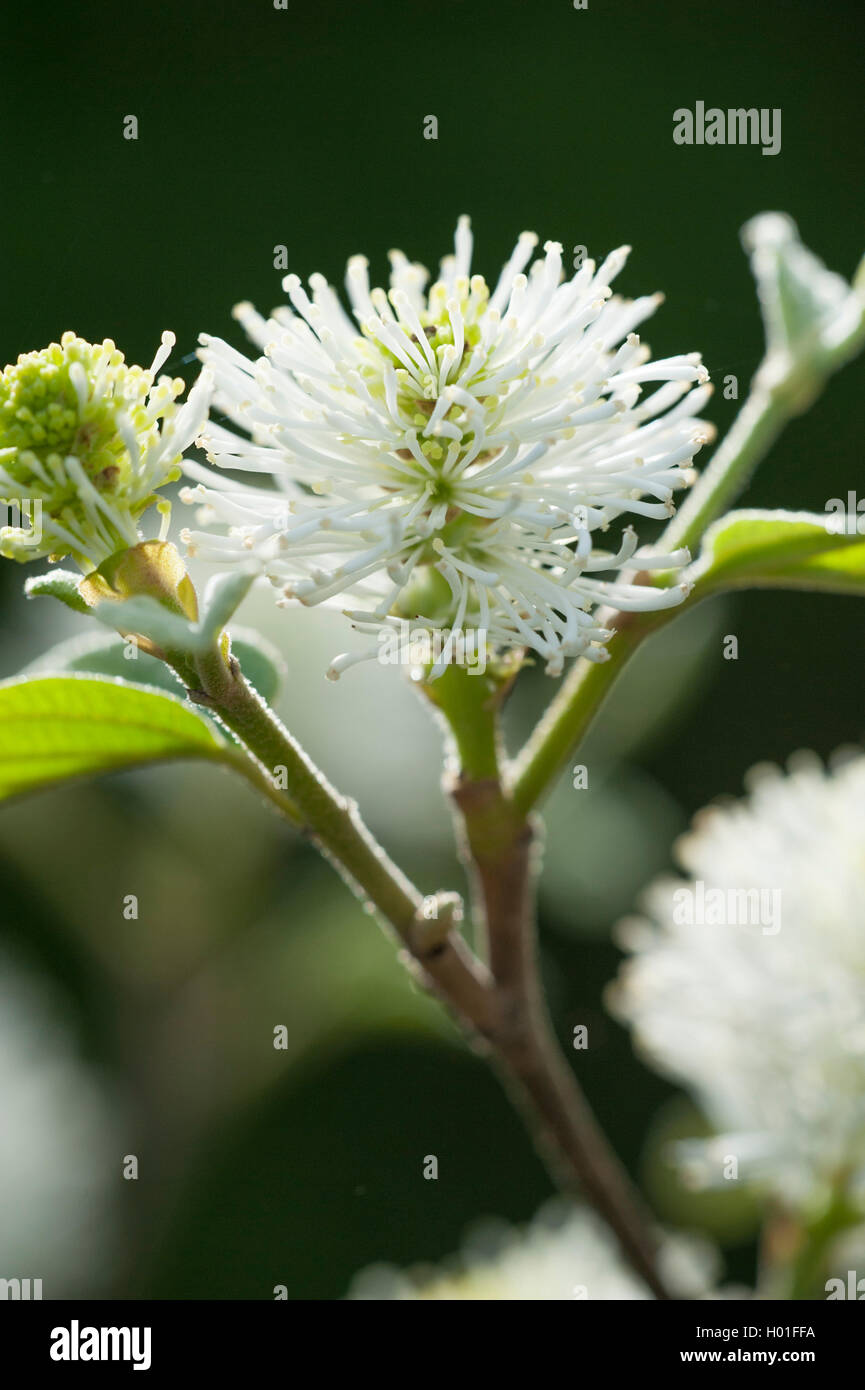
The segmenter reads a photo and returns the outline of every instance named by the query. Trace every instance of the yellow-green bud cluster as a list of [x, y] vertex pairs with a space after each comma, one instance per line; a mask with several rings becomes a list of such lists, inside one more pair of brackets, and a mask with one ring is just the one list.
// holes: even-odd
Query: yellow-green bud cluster
[[108, 556], [139, 541], [138, 523], [145, 510], [157, 502], [167, 524], [168, 502], [157, 497], [157, 489], [180, 477], [179, 461], [206, 417], [206, 390], [195, 388], [183, 408], [175, 405], [185, 382], [155, 375], [175, 344], [173, 334], [164, 334], [161, 347], [150, 369], [128, 364], [111, 339], [93, 345], [70, 332], [42, 350], [23, 354], [0, 374], [0, 499], [20, 524], [0, 527], [0, 553], [20, 561], [71, 555], [86, 573]]

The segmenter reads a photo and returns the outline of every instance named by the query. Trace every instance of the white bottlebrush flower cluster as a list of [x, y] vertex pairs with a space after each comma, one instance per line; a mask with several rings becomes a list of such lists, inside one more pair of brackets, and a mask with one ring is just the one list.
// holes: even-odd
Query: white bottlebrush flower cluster
[[[788, 775], [763, 766], [749, 774], [750, 799], [705, 810], [680, 844], [678, 858], [691, 881], [659, 880], [645, 896], [646, 919], [625, 923], [621, 940], [633, 954], [611, 994], [611, 1007], [633, 1027], [639, 1045], [657, 1065], [693, 1090], [720, 1137], [689, 1146], [695, 1179], [721, 1180], [727, 1155], [739, 1158], [739, 1174], [797, 1206], [838, 1194], [865, 1205], [865, 937], [861, 911], [865, 898], [865, 756], [839, 762], [830, 772], [811, 754], [792, 758]], [[745, 904], [742, 890], [775, 894], [782, 911], [769, 930], [750, 913], [719, 923], [710, 911], [682, 912], [684, 889], [708, 905], [712, 889]]]
[[[608, 1230], [591, 1211], [556, 1198], [539, 1211], [527, 1230], [516, 1230], [503, 1221], [477, 1222], [459, 1256], [441, 1268], [422, 1266], [405, 1272], [386, 1265], [372, 1266], [355, 1276], [347, 1296], [353, 1300], [442, 1301], [551, 1301], [574, 1300], [629, 1301], [650, 1299], [652, 1295], [623, 1261]], [[666, 1276], [687, 1296], [696, 1297], [706, 1293], [715, 1270], [712, 1250], [679, 1240], [667, 1243], [661, 1255]]]
[[[692, 461], [710, 428], [695, 418], [708, 396], [707, 373], [695, 353], [654, 361], [633, 330], [654, 312], [662, 297], [614, 298], [609, 285], [625, 264], [628, 247], [615, 251], [598, 267], [588, 259], [569, 280], [563, 278], [562, 246], [550, 241], [528, 270], [538, 238], [523, 232], [492, 293], [481, 275], [471, 274], [472, 240], [468, 217], [458, 222], [455, 246], [428, 290], [428, 271], [392, 251], [390, 291], [370, 287], [365, 258], [350, 259], [345, 282], [353, 319], [321, 274], [310, 277], [311, 298], [295, 274], [282, 282], [292, 303], [265, 319], [244, 303], [234, 313], [263, 355], [253, 362], [219, 339], [203, 335], [201, 355], [216, 379], [216, 404], [245, 435], [211, 422], [205, 436], [210, 460], [223, 468], [266, 475], [268, 486], [245, 485], [198, 465], [187, 470], [197, 482], [184, 499], [202, 501], [202, 530], [185, 533], [192, 550], [208, 561], [231, 564], [254, 555], [289, 604], [339, 601], [359, 629], [377, 635], [415, 623], [454, 631], [479, 630], [493, 650], [530, 649], [557, 675], [570, 655], [603, 660], [609, 634], [593, 612], [600, 603], [621, 610], [669, 607], [685, 598], [685, 585], [657, 588], [602, 574], [686, 564], [686, 551], [664, 556], [641, 554], [632, 526], [626, 525], [615, 553], [595, 548], [595, 535], [628, 514], [661, 519], [673, 514], [673, 494], [693, 479]], [[375, 648], [337, 659], [330, 674], [378, 653]], [[643, 398], [645, 382], [661, 383]], [[438, 669], [451, 658], [445, 646]]]
[[21, 356], [0, 374], [0, 487], [6, 507], [16, 505], [23, 523], [0, 528], [0, 554], [21, 561], [72, 556], [84, 571], [92, 570], [113, 553], [137, 544], [139, 518], [154, 503], [163, 514], [163, 537], [167, 529], [170, 504], [156, 490], [180, 477], [180, 455], [195, 439], [207, 415], [210, 382], [204, 373], [182, 406], [175, 404], [185, 385], [182, 379], [157, 376], [176, 342], [173, 333], [165, 332], [150, 369], [128, 364], [111, 339], [94, 345], [67, 331], [59, 342]]

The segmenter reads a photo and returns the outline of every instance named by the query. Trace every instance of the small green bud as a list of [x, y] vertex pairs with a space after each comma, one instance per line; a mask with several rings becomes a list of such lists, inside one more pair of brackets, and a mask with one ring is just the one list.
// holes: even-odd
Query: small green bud
[[105, 601], [119, 601], [138, 596], [147, 596], [155, 599], [173, 613], [193, 621], [198, 617], [197, 597], [184, 565], [175, 547], [167, 541], [149, 540], [111, 556], [78, 584], [79, 592], [90, 606]]
[[831, 271], [800, 240], [795, 222], [783, 213], [764, 213], [750, 220], [742, 230], [742, 240], [749, 255], [758, 290], [765, 327], [767, 349], [762, 371], [765, 386], [785, 393], [796, 412], [806, 409], [817, 395], [827, 375], [835, 367], [839, 347], [862, 319], [865, 303], [861, 285], [851, 285], [841, 276]]

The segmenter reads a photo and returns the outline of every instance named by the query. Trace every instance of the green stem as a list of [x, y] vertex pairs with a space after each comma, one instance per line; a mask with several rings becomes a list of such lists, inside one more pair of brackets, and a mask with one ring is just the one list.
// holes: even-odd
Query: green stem
[[495, 710], [510, 687], [510, 679], [497, 680], [494, 675], [474, 674], [465, 667], [451, 665], [433, 682], [422, 685], [427, 697], [442, 713], [453, 742], [452, 754], [457, 768], [475, 779], [494, 778], [498, 776], [499, 758], [499, 736]]
[[534, 885], [537, 863], [535, 825], [521, 812], [503, 786], [498, 764], [500, 692], [491, 691], [455, 667], [426, 690], [446, 718], [461, 758], [448, 777], [448, 788], [457, 811], [461, 849], [473, 882], [473, 901], [486, 933], [496, 1010], [484, 1034], [502, 1077], [559, 1186], [580, 1191], [610, 1226], [631, 1266], [659, 1299], [672, 1297], [658, 1269], [656, 1245], [650, 1217], [598, 1123], [575, 1076], [560, 1047], [544, 999], [539, 970]]
[[496, 712], [504, 686], [491, 691], [489, 683], [450, 668], [438, 690], [453, 724], [461, 771], [455, 773], [454, 798], [463, 815], [471, 857], [479, 878], [490, 927], [492, 978], [452, 927], [458, 915], [444, 898], [444, 921], [428, 923], [420, 917], [421, 896], [374, 842], [352, 805], [329, 785], [279, 720], [243, 678], [236, 663], [215, 648], [196, 662], [200, 686], [189, 694], [212, 709], [252, 754], [257, 764], [252, 779], [257, 786], [283, 776], [286, 795], [279, 808], [303, 826], [359, 894], [372, 903], [397, 932], [424, 976], [475, 1037], [489, 1046], [564, 1187], [579, 1186], [618, 1236], [626, 1257], [658, 1298], [670, 1297], [657, 1268], [655, 1249], [646, 1218], [558, 1046], [541, 995], [532, 912], [532, 826], [513, 810], [498, 775], [498, 732]]
[[865, 303], [863, 299], [860, 315], [845, 336], [828, 349], [812, 343], [808, 354], [797, 360], [776, 350], [769, 352], [755, 374], [748, 397], [723, 441], [680, 509], [667, 527], [660, 544], [662, 550], [685, 546], [695, 550], [709, 524], [722, 514], [742, 491], [759, 463], [766, 455], [789, 422], [807, 410], [822, 392], [831, 375], [855, 356], [865, 343]]
[[649, 1223], [623, 1169], [612, 1152], [557, 1044], [542, 997], [536, 954], [532, 907], [532, 826], [514, 810], [498, 777], [498, 707], [509, 682], [473, 679], [450, 668], [437, 690], [453, 726], [459, 769], [454, 772], [454, 798], [460, 809], [491, 929], [491, 973], [473, 956], [454, 927], [459, 913], [451, 895], [439, 895], [442, 920], [429, 922], [421, 918], [422, 898], [371, 837], [353, 806], [330, 785], [220, 647], [195, 661], [199, 685], [189, 691], [190, 697], [210, 708], [250, 753], [249, 759], [238, 749], [238, 766], [292, 821], [304, 829], [362, 897], [372, 903], [405, 944], [422, 977], [458, 1017], [474, 1042], [488, 1048], [563, 1187], [579, 1187], [617, 1234], [626, 1257], [658, 1298], [670, 1297], [658, 1269]]
[[674, 608], [647, 613], [629, 614], [605, 612], [598, 619], [617, 633], [610, 643], [608, 660], [601, 662], [577, 661], [527, 742], [513, 763], [509, 778], [513, 803], [522, 814], [527, 814], [551, 787], [587, 731], [611, 687], [625, 665], [647, 635], [673, 619], [680, 609]]
[[784, 397], [755, 386], [722, 443], [683, 504], [668, 525], [658, 546], [662, 553], [684, 546], [695, 552], [706, 529], [727, 508], [743, 489], [758, 464], [769, 451], [790, 418]]
[[201, 688], [190, 690], [191, 697], [211, 709], [253, 756], [244, 770], [256, 786], [266, 790], [271, 801], [313, 840], [361, 900], [372, 905], [405, 945], [425, 984], [434, 989], [469, 1028], [482, 1031], [486, 1027], [489, 1010], [488, 976], [453, 926], [460, 916], [450, 900], [440, 921], [427, 922], [422, 915], [423, 900], [420, 893], [389, 858], [364, 825], [353, 802], [335, 791], [274, 713], [244, 679], [236, 662], [215, 648], [195, 662]]
[[[789, 421], [812, 403], [832, 373], [853, 357], [865, 343], [865, 304], [861, 315], [845, 337], [831, 348], [819, 351], [805, 366], [790, 361], [782, 374], [769, 356], [755, 375], [751, 393], [711, 462], [657, 544], [662, 553], [685, 545], [695, 552], [707, 527], [732, 503]], [[619, 630], [607, 663], [596, 665], [578, 660], [515, 762], [511, 776], [514, 801], [526, 813], [547, 791], [576, 748], [618, 674], [642, 639], [682, 611], [681, 607], [657, 612], [601, 615], [606, 624]], [[643, 576], [644, 582], [662, 582], [664, 575]]]
[[[647, 635], [674, 618], [681, 608], [631, 614], [605, 612], [600, 619], [615, 630], [607, 662], [591, 663], [582, 658], [576, 662], [513, 765], [511, 779], [513, 799], [522, 812], [527, 812], [546, 794], [584, 736], [618, 674]], [[663, 552], [685, 545], [694, 548], [708, 525], [734, 496], [778, 435], [787, 418], [781, 404], [762, 389], [749, 397], [710, 465], [658, 543]]]

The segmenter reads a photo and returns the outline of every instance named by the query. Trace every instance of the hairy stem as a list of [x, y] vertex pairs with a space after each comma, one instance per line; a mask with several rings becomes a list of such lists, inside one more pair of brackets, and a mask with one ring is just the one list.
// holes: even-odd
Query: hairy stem
[[610, 689], [623, 668], [645, 637], [673, 619], [682, 610], [671, 608], [655, 612], [627, 613], [605, 611], [599, 615], [599, 621], [616, 633], [610, 644], [608, 661], [594, 663], [583, 659], [577, 661], [514, 762], [508, 776], [514, 805], [523, 814], [527, 814], [550, 789], [582, 740]]
[[459, 919], [458, 904], [451, 898], [442, 899], [442, 914], [430, 922], [423, 917], [423, 897], [386, 854], [363, 823], [353, 802], [336, 792], [276, 716], [243, 677], [236, 662], [216, 649], [196, 661], [200, 688], [190, 691], [191, 697], [211, 709], [254, 757], [254, 764], [245, 771], [255, 785], [263, 789], [284, 814], [308, 836], [337, 869], [360, 899], [370, 904], [406, 947], [407, 960], [427, 986], [435, 991], [469, 1029], [483, 1031], [489, 1022], [490, 998], [488, 974], [454, 928]]
[[467, 687], [468, 673], [449, 674], [439, 689], [450, 692], [455, 711], [456, 745], [461, 767], [452, 788], [489, 933], [490, 969], [477, 960], [455, 928], [460, 910], [454, 895], [438, 895], [436, 916], [426, 920], [421, 896], [370, 835], [351, 802], [336, 792], [242, 675], [236, 662], [217, 647], [195, 661], [198, 684], [189, 695], [212, 710], [252, 756], [247, 774], [308, 835], [364, 900], [372, 903], [406, 948], [404, 959], [453, 1012], [477, 1048], [490, 1052], [562, 1188], [579, 1188], [617, 1235], [626, 1258], [658, 1299], [671, 1297], [658, 1270], [651, 1226], [628, 1179], [602, 1133], [556, 1041], [543, 1000], [536, 957], [533, 903], [533, 829], [505, 794], [498, 773], [498, 733], [494, 707], [488, 705], [489, 689], [483, 682]]
[[716, 450], [711, 461], [665, 530], [659, 546], [664, 552], [683, 546], [695, 550], [708, 526], [726, 510], [744, 488], [757, 465], [767, 454], [789, 420], [790, 414], [783, 397], [756, 386], [746, 400], [720, 446]]

